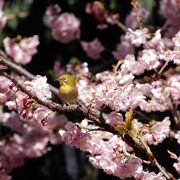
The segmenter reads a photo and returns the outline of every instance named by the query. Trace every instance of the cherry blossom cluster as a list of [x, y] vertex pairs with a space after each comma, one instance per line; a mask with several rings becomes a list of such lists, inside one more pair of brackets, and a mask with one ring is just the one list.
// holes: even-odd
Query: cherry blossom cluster
[[81, 45], [83, 49], [86, 53], [88, 57], [92, 58], [94, 60], [101, 58], [100, 57], [101, 52], [105, 51], [104, 50], [104, 48], [99, 40], [97, 38], [93, 40], [94, 41], [88, 42], [83, 41], [82, 40]]
[[62, 43], [68, 43], [72, 41], [80, 38], [80, 21], [76, 18], [74, 14], [66, 12], [65, 13], [61, 13], [61, 10], [59, 6], [57, 5], [52, 5], [48, 7], [46, 12], [47, 18], [47, 22], [48, 26], [52, 29], [52, 36], [53, 36], [55, 40], [59, 41]]
[[8, 55], [17, 63], [20, 64], [25, 65], [31, 62], [32, 58], [33, 55], [37, 53], [37, 47], [39, 44], [39, 39], [38, 35], [34, 35], [34, 36], [27, 38], [23, 38], [19, 36], [16, 36], [18, 37], [11, 39], [13, 38], [6, 37], [3, 42], [4, 43], [4, 47], [7, 54]]
[[158, 177], [162, 179], [166, 179], [161, 174], [157, 174], [153, 173], [152, 174], [146, 171], [143, 171], [142, 163], [143, 163], [141, 159], [127, 152], [131, 152], [132, 150], [128, 145], [124, 143], [121, 138], [111, 133], [99, 131], [90, 131], [85, 130], [87, 127], [93, 130], [99, 127], [88, 126], [87, 120], [83, 120], [81, 124], [77, 126], [71, 122], [67, 123], [64, 130], [59, 131], [63, 139], [68, 145], [73, 146], [82, 150], [90, 152], [89, 161], [97, 168], [103, 169], [107, 174], [112, 174], [118, 177], [123, 179], [129, 177], [133, 177], [141, 179], [145, 176], [152, 176], [153, 178]]
[[[138, 76], [142, 75], [146, 72], [150, 72], [154, 71], [155, 73], [161, 70], [166, 63], [171, 63], [177, 65], [179, 64], [177, 49], [179, 49], [179, 32], [170, 40], [166, 40], [161, 37], [160, 30], [156, 31], [153, 37], [149, 37], [151, 36], [147, 29], [139, 29], [135, 31], [129, 30], [125, 36], [125, 38], [137, 47], [143, 45], [144, 49], [136, 56], [132, 54], [127, 55], [122, 61], [120, 60], [114, 70], [115, 71], [106, 71], [96, 74], [95, 80], [92, 84], [91, 76], [88, 69], [87, 64], [82, 65], [77, 74], [81, 72], [81, 76], [78, 78], [79, 100], [92, 110], [100, 109], [105, 106], [111, 108], [113, 112], [107, 118], [106, 123], [114, 127], [123, 122], [123, 116], [117, 112], [122, 111], [126, 111], [130, 108], [134, 109], [139, 108], [143, 111], [150, 112], [162, 112], [173, 108], [173, 105], [178, 106], [180, 102], [180, 95], [179, 74], [171, 74], [166, 80], [156, 78], [148, 80], [144, 82], [139, 81]], [[105, 150], [106, 156], [102, 154], [98, 150], [98, 155], [89, 158], [90, 162], [97, 168], [102, 168], [106, 173], [115, 175], [121, 178], [124, 178], [133, 176], [140, 179], [150, 176], [155, 179], [157, 178], [164, 179], [160, 174], [148, 173], [138, 169], [134, 170], [131, 166], [131, 163], [126, 160], [122, 162], [119, 158], [118, 164], [115, 165], [114, 162], [110, 162], [112, 157], [112, 151], [109, 159], [107, 150]], [[145, 124], [136, 120], [133, 123], [138, 133], [142, 135], [144, 140], [150, 145], [157, 145], [165, 140], [169, 135], [171, 122], [169, 117], [166, 117], [160, 121], [154, 121], [149, 124]], [[88, 137], [92, 143], [90, 136], [93, 134], [84, 132], [84, 128], [80, 130], [82, 126], [70, 124], [66, 125], [64, 130], [59, 131], [66, 143], [70, 145], [92, 153], [91, 147], [87, 147]], [[133, 156], [133, 164], [140, 166], [143, 163], [136, 159], [136, 164]], [[73, 68], [70, 64], [67, 68], [68, 72], [73, 72]], [[128, 169], [132, 169], [133, 172], [127, 171], [123, 169], [124, 165]], [[94, 147], [101, 144], [100, 142], [93, 142]], [[177, 170], [178, 163], [174, 164], [174, 166]], [[103, 140], [106, 133], [102, 133]], [[178, 139], [178, 133], [174, 136]], [[86, 129], [90, 129], [89, 125]], [[75, 132], [75, 136], [71, 134]], [[116, 143], [120, 141], [116, 139]], [[127, 150], [124, 147], [125, 153]]]
[[166, 19], [165, 25], [163, 25], [167, 28], [166, 35], [167, 37], [171, 37], [175, 35], [180, 28], [179, 20], [180, 16], [179, 12], [180, 10], [180, 5], [178, 0], [161, 0], [160, 3], [160, 12]]
[[[159, 29], [151, 39], [148, 31], [143, 29], [135, 31], [131, 30], [124, 36], [131, 37], [131, 42], [136, 46], [144, 45], [144, 49], [139, 53], [137, 57], [133, 55], [127, 55], [115, 68], [116, 71], [106, 71], [96, 74], [96, 80], [93, 84], [89, 76], [89, 71], [85, 71], [78, 81], [79, 96], [79, 100], [84, 103], [93, 110], [100, 109], [105, 106], [108, 107], [117, 112], [122, 111], [126, 111], [130, 108], [134, 109], [139, 108], [143, 111], [150, 112], [162, 112], [173, 108], [173, 106], [178, 107], [180, 98], [179, 74], [171, 74], [166, 80], [154, 78], [144, 83], [140, 82], [137, 77], [149, 71], [159, 72], [166, 63], [166, 62], [178, 65], [179, 61], [176, 49], [179, 49], [179, 31], [173, 38], [168, 40], [168, 43], [161, 37]], [[136, 129], [143, 137], [149, 145], [157, 145], [169, 136], [171, 122], [169, 117], [165, 117], [164, 120], [154, 122], [150, 124], [143, 124], [137, 120], [133, 123]], [[126, 171], [123, 167], [123, 163], [116, 165], [109, 163], [111, 162], [106, 162], [108, 157], [106, 151], [106, 156], [97, 154], [99, 155], [96, 157], [90, 157], [90, 161], [95, 167], [103, 169], [106, 173], [112, 174], [121, 178], [130, 177], [130, 176], [139, 177], [150, 176], [141, 170], [141, 175], [138, 174], [139, 169], [135, 172]], [[67, 143], [84, 150], [79, 143], [83, 144], [83, 139], [80, 141], [81, 132], [77, 133], [78, 137], [74, 139], [70, 134], [60, 131], [60, 134], [63, 135]], [[122, 115], [114, 113], [106, 122], [107, 123], [114, 127], [118, 124], [123, 121]], [[129, 169], [133, 169], [127, 161], [125, 166]], [[121, 167], [116, 174], [116, 170], [111, 167]], [[178, 163], [174, 164], [174, 166], [178, 172]], [[124, 175], [122, 174], [120, 169], [123, 169]], [[178, 139], [178, 134], [174, 136]], [[158, 177], [161, 179], [166, 179], [162, 177]], [[154, 175], [155, 176], [162, 176], [160, 175]], [[166, 53], [170, 51], [170, 54]], [[70, 130], [72, 133], [74, 130]], [[85, 142], [87, 142], [86, 138]]]
[[[179, 75], [175, 74], [170, 76], [166, 81], [155, 79], [151, 79], [151, 82], [147, 82], [141, 83], [136, 77], [141, 75], [146, 72], [154, 70], [155, 71], [159, 71], [165, 62], [171, 62], [178, 65], [179, 63], [179, 54], [176, 49], [180, 49], [178, 44], [180, 36], [178, 32], [171, 42], [175, 44], [173, 50], [168, 49], [161, 39], [159, 38], [157, 46], [159, 45], [160, 50], [151, 48], [150, 47], [156, 36], [152, 40], [147, 41], [148, 35], [147, 33], [143, 34], [138, 32], [142, 31], [137, 29], [137, 33], [133, 31], [127, 32], [126, 36], [133, 38], [131, 42], [137, 45], [145, 43], [147, 40], [146, 46], [143, 51], [141, 51], [137, 58], [133, 55], [127, 55], [119, 68], [116, 72], [107, 71], [96, 74], [96, 80], [102, 83], [94, 83], [89, 89], [89, 78], [81, 78], [78, 83], [78, 86], [80, 90], [79, 99], [84, 102], [87, 106], [91, 105], [91, 107], [96, 108], [100, 108], [105, 105], [116, 111], [124, 111], [131, 107], [136, 108], [138, 107], [142, 110], [147, 112], [156, 111], [164, 111], [169, 109], [172, 105], [170, 98], [171, 97], [176, 105], [177, 106], [179, 105], [180, 93]], [[132, 32], [132, 36], [128, 34]]]
[[178, 162], [173, 164], [174, 167], [179, 174], [180, 172], [180, 156], [178, 159]]
[[138, 24], [137, 18], [139, 18], [141, 24], [142, 23], [143, 23], [147, 20], [149, 13], [145, 8], [133, 8], [130, 13], [126, 18], [125, 24], [127, 27], [132, 29], [135, 30], [139, 27], [139, 22]]
[[[55, 40], [59, 41], [62, 43], [68, 43], [74, 40], [76, 40], [80, 38], [80, 22], [74, 15], [74, 14], [66, 12], [67, 13], [61, 13], [61, 11], [60, 7], [56, 4], [57, 5], [52, 5], [47, 8], [46, 14], [47, 18], [47, 22], [48, 26], [52, 29], [52, 36], [53, 36]], [[100, 55], [104, 48], [100, 41], [97, 38], [91, 41], [92, 42], [81, 41], [81, 45], [83, 49], [87, 54], [87, 56], [95, 60], [100, 58]]]
[[[4, 77], [0, 75], [0, 102], [5, 103], [9, 110], [17, 110], [15, 111], [3, 113], [1, 105], [1, 113], [0, 123], [9, 128], [15, 132], [11, 138], [7, 141], [1, 142], [0, 157], [1, 162], [0, 169], [1, 169], [0, 174], [4, 176], [15, 168], [23, 165], [26, 158], [35, 158], [43, 155], [49, 150], [47, 146], [48, 143], [56, 144], [62, 142], [61, 138], [58, 133], [53, 133], [53, 129], [58, 126], [59, 127], [63, 126], [67, 122], [67, 118], [63, 115], [61, 115], [37, 103], [31, 98], [26, 94], [19, 90], [11, 81]], [[38, 98], [42, 98], [44, 101], [51, 98], [51, 93], [48, 86], [46, 77], [37, 76], [34, 80], [30, 81], [25, 81], [21, 79], [22, 82], [26, 88], [26, 89], [35, 93]]]
[[[5, 147], [10, 149], [15, 146], [17, 150], [20, 149], [14, 157], [21, 156], [22, 161], [16, 163], [16, 167], [7, 168], [10, 166], [2, 164], [2, 167], [6, 173], [10, 171], [14, 168], [23, 164], [26, 157], [37, 157], [45, 153], [49, 149], [46, 149], [48, 142], [55, 143], [64, 141], [69, 145], [90, 153], [89, 160], [96, 168], [102, 168], [106, 173], [114, 175], [121, 178], [132, 177], [144, 177], [148, 172], [143, 170], [142, 160], [130, 153], [134, 150], [126, 144], [120, 137], [111, 133], [104, 131], [98, 131], [99, 127], [89, 124], [88, 120], [84, 120], [79, 124], [75, 124], [71, 122], [67, 122], [67, 119], [63, 116], [58, 116], [47, 108], [37, 103], [30, 97], [26, 94], [22, 92], [9, 80], [1, 76], [1, 102], [4, 102], [10, 110], [15, 109], [17, 110], [20, 117], [14, 112], [10, 113], [5, 113], [2, 117], [2, 123], [16, 132], [13, 137], [11, 137], [12, 144], [7, 143]], [[170, 122], [168, 117], [161, 122], [157, 122], [146, 130], [140, 122], [135, 121], [134, 124], [136, 128], [147, 140], [148, 144], [157, 144], [162, 142], [168, 135]], [[37, 76], [33, 81], [25, 81], [23, 82], [25, 89], [35, 94], [39, 98], [48, 101], [51, 97], [46, 77]], [[124, 121], [122, 115], [118, 113], [112, 112], [106, 119], [106, 123], [114, 127]], [[59, 131], [59, 135], [52, 133], [53, 127], [62, 127]], [[48, 120], [46, 126], [42, 126], [44, 118]], [[8, 158], [7, 154], [3, 154], [2, 158]], [[88, 71], [85, 71], [84, 75], [87, 75]], [[10, 161], [15, 165], [13, 159]], [[154, 176], [163, 176], [154, 174]], [[88, 67], [82, 66], [83, 69]], [[35, 140], [32, 143], [32, 138]], [[131, 171], [127, 170], [131, 168]]]

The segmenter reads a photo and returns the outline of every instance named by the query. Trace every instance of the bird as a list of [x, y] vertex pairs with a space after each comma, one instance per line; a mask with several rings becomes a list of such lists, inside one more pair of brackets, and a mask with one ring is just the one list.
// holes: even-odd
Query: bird
[[68, 74], [64, 74], [62, 75], [58, 78], [58, 80], [60, 85], [59, 88], [59, 95], [60, 99], [63, 103], [72, 104], [70, 103], [75, 103], [78, 97], [78, 89], [76, 85], [76, 80], [72, 75]]

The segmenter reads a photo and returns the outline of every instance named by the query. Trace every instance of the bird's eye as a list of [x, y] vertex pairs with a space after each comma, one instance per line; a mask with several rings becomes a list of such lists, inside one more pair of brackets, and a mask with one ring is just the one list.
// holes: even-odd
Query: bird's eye
[[68, 80], [65, 76], [64, 78], [64, 82], [66, 82]]

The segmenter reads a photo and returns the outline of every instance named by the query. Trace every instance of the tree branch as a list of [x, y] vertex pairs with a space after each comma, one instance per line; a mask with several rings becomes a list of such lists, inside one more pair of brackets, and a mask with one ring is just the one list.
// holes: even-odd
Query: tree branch
[[[2, 60], [2, 65], [4, 65], [8, 67], [10, 69], [19, 74], [24, 76], [28, 79], [31, 80], [35, 79], [35, 76], [22, 67], [23, 66], [18, 65], [11, 60], [1, 49], [0, 52], [0, 64]], [[56, 97], [59, 97], [59, 93], [58, 89], [53, 86], [49, 84], [50, 90]]]

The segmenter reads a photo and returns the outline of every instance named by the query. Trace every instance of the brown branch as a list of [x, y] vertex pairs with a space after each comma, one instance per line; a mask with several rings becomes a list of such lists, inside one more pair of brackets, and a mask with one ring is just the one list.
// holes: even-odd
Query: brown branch
[[154, 157], [153, 161], [154, 163], [158, 168], [164, 175], [167, 179], [174, 180], [175, 180], [175, 179], [172, 174], [171, 174], [165, 170], [165, 168], [160, 165], [154, 156], [152, 157]]
[[93, 121], [98, 121], [98, 117], [100, 113], [97, 111], [92, 112], [94, 113], [89, 113], [89, 110], [85, 107], [79, 104], [74, 104], [70, 105], [60, 104], [50, 101], [52, 100], [43, 101], [37, 97], [34, 93], [29, 91], [20, 83], [14, 78], [9, 75], [8, 73], [4, 72], [0, 72], [0, 76], [1, 75], [7, 78], [13, 82], [16, 87], [20, 89], [20, 91], [24, 92], [26, 94], [33, 99], [38, 103], [54, 111], [57, 111], [62, 113], [65, 112], [74, 112], [76, 111], [83, 115], [85, 117]]
[[169, 109], [171, 114], [173, 118], [175, 123], [176, 123], [178, 129], [180, 129], [180, 113], [177, 109], [177, 108], [173, 102], [172, 96], [168, 97], [167, 96], [168, 103], [169, 101], [170, 108]]
[[143, 146], [146, 150], [146, 151], [149, 155], [149, 159], [150, 157], [149, 161], [153, 164], [152, 165], [156, 166], [165, 177], [170, 180], [175, 180], [175, 179], [172, 174], [167, 171], [166, 170], [165, 168], [161, 166], [153, 154], [150, 148], [147, 144], [148, 143], [144, 142], [144, 141], [140, 136], [139, 139], [143, 145]]
[[68, 105], [68, 106], [55, 103], [49, 100], [45, 101], [43, 101], [40, 99], [33, 93], [29, 91], [20, 83], [14, 78], [9, 75], [8, 73], [4, 72], [0, 72], [0, 76], [1, 75], [7, 78], [12, 81], [17, 88], [21, 91], [26, 94], [30, 97], [36, 101], [40, 104], [54, 111], [65, 112], [69, 112], [77, 110], [77, 106], [79, 105]]
[[121, 28], [124, 32], [128, 32], [128, 28], [119, 21], [117, 24], [119, 28]]
[[[1, 57], [0, 63], [2, 60], [2, 65], [4, 65], [8, 67], [10, 69], [19, 74], [24, 76], [28, 79], [31, 80], [35, 79], [35, 76], [29, 72], [21, 66], [15, 63], [1, 50], [0, 51], [0, 59]], [[49, 84], [50, 91], [57, 97], [59, 96], [59, 94], [58, 89]]]
[[[96, 110], [92, 112], [93, 111], [90, 111], [88, 107], [85, 106], [80, 103], [72, 105], [63, 105], [50, 101], [52, 100], [43, 101], [36, 96], [36, 95], [29, 91], [20, 83], [14, 78], [12, 77], [7, 73], [1, 70], [0, 73], [3, 77], [4, 76], [12, 81], [19, 90], [23, 92], [36, 101], [40, 104], [54, 111], [57, 111], [62, 113], [65, 112], [74, 112], [76, 111], [83, 115], [86, 118], [90, 120], [96, 125], [100, 127], [101, 129], [114, 134], [121, 136], [124, 141], [134, 149], [135, 154], [143, 159], [147, 159], [156, 167], [160, 170], [167, 179], [175, 179], [174, 177], [161, 166], [155, 158], [151, 151], [148, 149], [151, 149], [146, 147], [148, 146], [143, 144], [145, 143], [135, 141], [130, 135], [126, 134], [123, 136], [113, 127], [108, 124], [105, 123], [105, 119], [103, 115], [100, 111]], [[6, 55], [1, 51], [0, 52], [0, 64], [6, 65], [8, 68], [18, 73], [23, 75], [29, 79], [34, 79], [35, 76], [34, 76], [20, 66], [19, 66], [14, 63], [10, 62]], [[50, 89], [52, 90], [54, 87]]]

